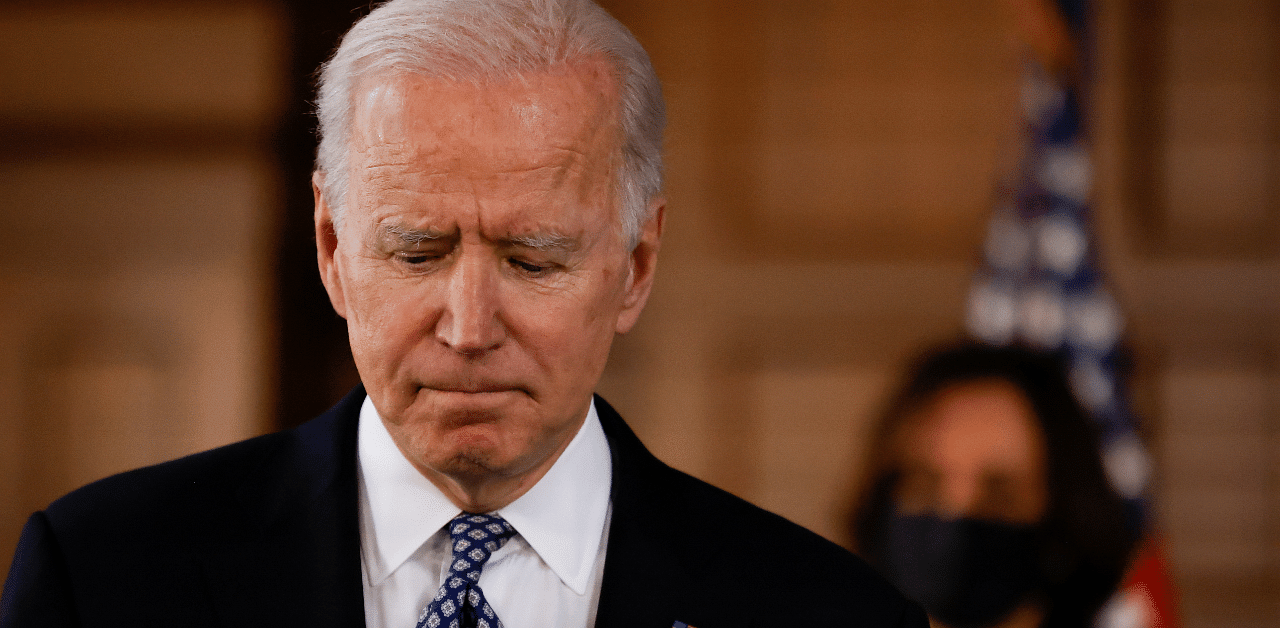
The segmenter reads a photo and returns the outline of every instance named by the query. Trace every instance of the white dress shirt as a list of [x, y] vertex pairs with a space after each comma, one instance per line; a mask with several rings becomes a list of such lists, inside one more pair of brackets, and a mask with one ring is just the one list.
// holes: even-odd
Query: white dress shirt
[[[611, 461], [609, 448], [593, 402], [581, 429], [543, 478], [516, 501], [497, 511], [518, 533], [489, 558], [478, 581], [485, 597], [507, 628], [586, 627], [594, 625], [601, 584], [610, 514]], [[435, 596], [451, 561], [451, 545], [445, 525], [462, 511], [405, 459], [392, 440], [370, 399], [366, 397], [359, 416], [358, 438], [359, 510], [366, 627], [371, 628], [413, 628], [426, 604]]]

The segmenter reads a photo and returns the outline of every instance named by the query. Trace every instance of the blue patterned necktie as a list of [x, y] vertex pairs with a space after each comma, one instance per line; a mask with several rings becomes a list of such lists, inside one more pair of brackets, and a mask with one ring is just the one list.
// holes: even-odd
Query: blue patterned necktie
[[438, 592], [419, 618], [416, 628], [501, 628], [502, 624], [486, 600], [478, 582], [483, 567], [493, 553], [515, 534], [515, 530], [507, 521], [495, 515], [473, 514], [463, 512], [450, 522], [449, 529], [452, 545], [452, 563]]

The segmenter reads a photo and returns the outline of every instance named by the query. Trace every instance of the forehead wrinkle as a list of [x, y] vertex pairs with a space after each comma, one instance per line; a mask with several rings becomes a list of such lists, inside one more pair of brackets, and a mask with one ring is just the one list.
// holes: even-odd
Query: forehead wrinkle
[[[600, 146], [586, 138], [582, 142], [566, 141], [552, 143], [548, 141], [527, 141], [516, 147], [503, 143], [492, 143], [485, 145], [462, 146], [472, 167], [487, 174], [523, 173], [550, 170], [569, 172], [587, 171], [599, 168], [607, 170], [615, 151], [609, 146]], [[423, 149], [418, 150], [421, 157], [429, 157], [432, 150]], [[581, 144], [593, 144], [585, 150]]]

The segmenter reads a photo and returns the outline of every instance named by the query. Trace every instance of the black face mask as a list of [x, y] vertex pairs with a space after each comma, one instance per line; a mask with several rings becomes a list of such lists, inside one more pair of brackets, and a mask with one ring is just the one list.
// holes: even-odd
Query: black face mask
[[1037, 527], [964, 518], [942, 519], [934, 515], [889, 515], [878, 550], [881, 565], [904, 593], [920, 602], [933, 617], [955, 628], [977, 628], [993, 625], [1020, 605], [1032, 591], [1040, 588]]

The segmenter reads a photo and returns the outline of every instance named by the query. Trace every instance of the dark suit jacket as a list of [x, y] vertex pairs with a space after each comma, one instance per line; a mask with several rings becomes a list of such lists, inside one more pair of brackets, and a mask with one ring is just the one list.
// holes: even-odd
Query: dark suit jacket
[[[108, 478], [72, 492], [31, 517], [25, 529], [0, 602], [0, 628], [72, 626], [183, 626], [355, 627], [364, 625], [356, 489], [356, 423], [364, 393], [359, 387], [326, 414], [300, 427]], [[678, 620], [699, 628], [796, 625], [925, 628], [926, 620], [918, 606], [908, 602], [857, 558], [810, 532], [662, 464], [648, 452], [613, 409], [597, 397], [599, 413], [614, 457], [613, 510], [597, 626], [669, 628]]]

